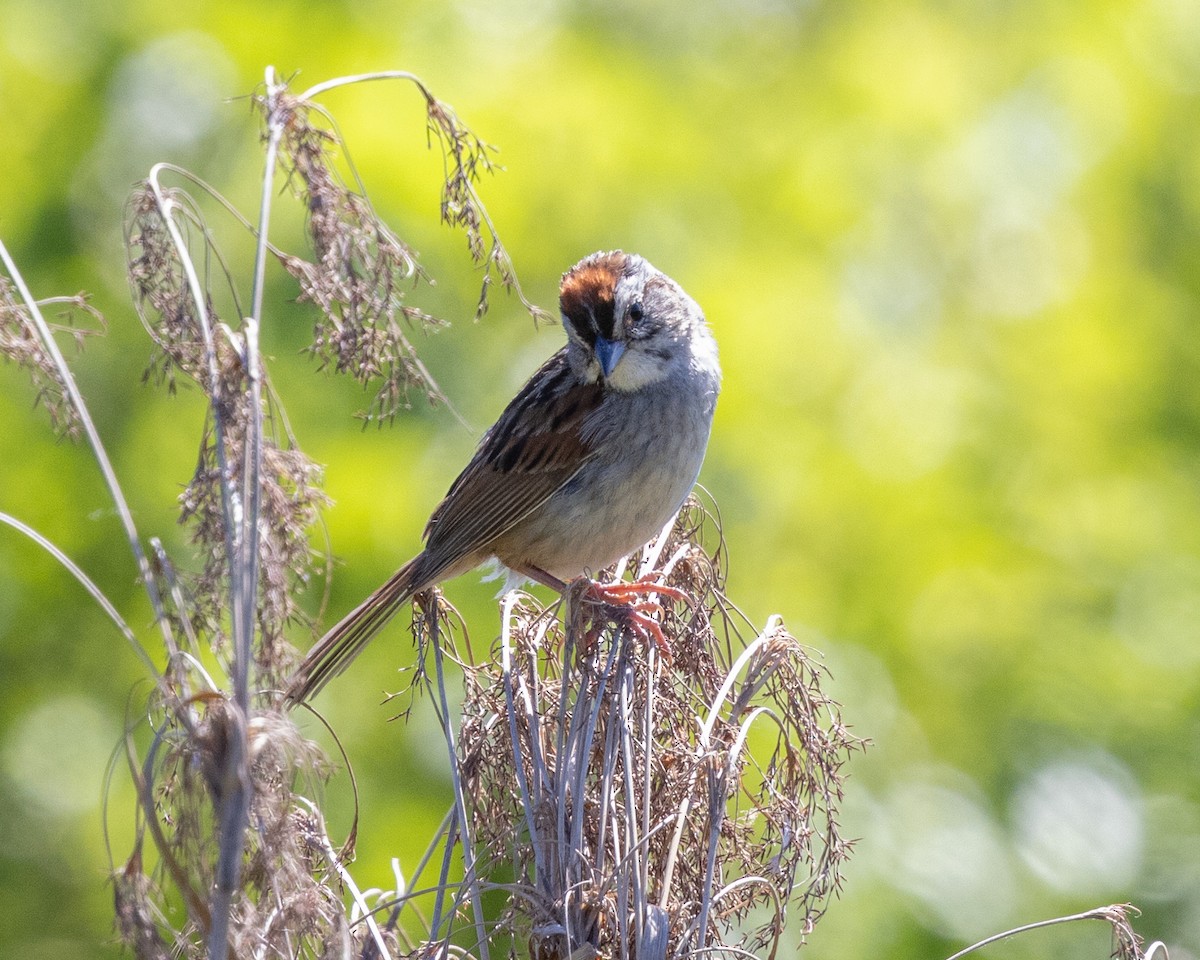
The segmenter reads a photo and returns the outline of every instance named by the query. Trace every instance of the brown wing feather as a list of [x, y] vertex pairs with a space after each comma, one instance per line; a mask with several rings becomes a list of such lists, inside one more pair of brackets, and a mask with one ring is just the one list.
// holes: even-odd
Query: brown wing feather
[[485, 548], [567, 483], [592, 455], [590, 439], [584, 436], [583, 423], [601, 402], [603, 387], [599, 384], [573, 384], [564, 347], [547, 361], [518, 394], [481, 441], [477, 451], [434, 512], [426, 528], [427, 554], [439, 558], [461, 558]]
[[599, 384], [573, 385], [564, 349], [549, 359], [534, 375], [483, 438], [473, 458], [453, 484], [426, 527], [427, 549], [407, 564], [334, 627], [309, 652], [288, 685], [286, 696], [295, 703], [308, 699], [352, 661], [378, 631], [415, 592], [436, 581], [473, 558], [566, 483], [592, 455], [590, 440], [584, 433], [585, 420], [599, 405], [603, 389]]

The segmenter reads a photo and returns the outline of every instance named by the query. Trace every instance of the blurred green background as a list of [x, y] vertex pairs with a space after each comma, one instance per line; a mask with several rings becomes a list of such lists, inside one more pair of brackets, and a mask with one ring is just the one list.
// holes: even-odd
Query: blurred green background
[[[194, 389], [172, 399], [140, 382], [150, 351], [122, 278], [121, 211], [131, 184], [159, 159], [183, 163], [251, 210], [261, 169], [257, 123], [244, 99], [271, 63], [301, 87], [345, 72], [412, 69], [500, 154], [506, 170], [480, 188], [532, 299], [553, 309], [559, 273], [588, 251], [618, 246], [643, 253], [703, 304], [722, 346], [725, 388], [703, 480], [725, 512], [733, 597], [759, 622], [774, 611], [826, 657], [847, 720], [875, 746], [852, 763], [843, 826], [859, 840], [840, 896], [809, 940], [809, 958], [939, 957], [1006, 926], [1121, 900], [1139, 905], [1143, 934], [1168, 941], [1174, 960], [1200, 956], [1200, 335], [1200, 5], [1191, 0], [961, 0], [634, 2], [198, 2], [0, 0], [0, 231], [39, 296], [92, 290], [112, 329], [74, 364], [143, 531], [188, 556], [174, 501], [191, 472], [204, 413]], [[27, 958], [115, 956], [101, 810], [105, 764], [145, 689], [135, 658], [82, 590], [33, 544], [0, 529], [0, 955]], [[358, 389], [316, 373], [298, 352], [312, 324], [289, 282], [274, 280], [264, 342], [300, 444], [327, 468], [329, 538], [340, 561], [330, 608], [340, 615], [417, 548], [420, 527], [477, 438], [448, 412], [417, 407], [392, 429], [361, 431], [351, 415], [367, 403]], [[426, 150], [421, 103], [411, 88], [376, 84], [327, 96], [377, 206], [440, 282], [411, 301], [459, 322], [418, 344], [432, 372], [478, 432], [562, 335], [534, 328], [513, 298], [499, 295], [483, 323], [470, 322], [479, 276], [466, 264], [462, 238], [436, 225], [440, 158]], [[448, 799], [428, 704], [403, 728], [379, 702], [410, 650], [397, 628], [322, 698], [360, 775], [364, 822], [355, 876], [362, 887], [392, 885], [390, 856], [410, 871]], [[0, 365], [0, 508], [31, 523], [80, 561], [148, 641], [150, 613], [88, 451], [54, 440], [20, 370]], [[1098, 924], [1034, 936], [994, 948], [993, 957], [1104, 957], [1108, 932]], [[491, 588], [468, 576], [449, 588], [483, 645], [497, 629]], [[129, 849], [132, 799], [118, 769], [108, 816], [118, 859]], [[280, 203], [278, 239], [298, 249], [296, 205]], [[229, 241], [248, 289], [249, 246]], [[343, 780], [328, 795], [335, 817], [349, 805]]]

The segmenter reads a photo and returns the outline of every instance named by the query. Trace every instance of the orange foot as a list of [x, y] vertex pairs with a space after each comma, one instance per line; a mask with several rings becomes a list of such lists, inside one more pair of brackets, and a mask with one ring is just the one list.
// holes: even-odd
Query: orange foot
[[653, 600], [640, 598], [651, 596], [666, 596], [686, 603], [691, 601], [688, 595], [679, 589], [667, 586], [658, 581], [662, 574], [652, 573], [633, 581], [620, 581], [610, 584], [590, 583], [584, 594], [586, 598], [603, 604], [612, 609], [615, 617], [623, 621], [630, 630], [644, 641], [653, 640], [660, 653], [668, 665], [673, 661], [670, 647], [659, 622], [652, 614], [662, 614], [662, 606]]

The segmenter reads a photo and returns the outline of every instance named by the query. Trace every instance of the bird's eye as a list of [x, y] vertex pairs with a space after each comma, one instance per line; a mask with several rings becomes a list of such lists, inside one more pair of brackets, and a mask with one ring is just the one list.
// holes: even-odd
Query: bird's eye
[[643, 318], [643, 309], [640, 303], [633, 303], [629, 309], [629, 316], [631, 321], [638, 322]]

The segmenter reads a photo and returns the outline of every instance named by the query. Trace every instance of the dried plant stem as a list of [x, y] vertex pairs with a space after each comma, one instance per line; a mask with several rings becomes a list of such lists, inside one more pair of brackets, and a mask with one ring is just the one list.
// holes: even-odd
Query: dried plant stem
[[[155, 561], [158, 573], [162, 578], [167, 592], [176, 610], [186, 610], [186, 602], [172, 563], [159, 537], [150, 537], [149, 542]], [[199, 650], [199, 644], [192, 624], [189, 618], [181, 617], [179, 623], [189, 650]], [[183, 701], [190, 698], [190, 686], [186, 669], [174, 674], [180, 686]], [[172, 670], [183, 653], [172, 637], [169, 637], [167, 647]], [[210, 680], [209, 689], [215, 689]], [[205, 675], [203, 668], [200, 668], [201, 675]]]
[[[447, 746], [455, 800], [455, 821], [447, 835], [447, 853], [452, 848], [454, 835], [458, 836], [463, 860], [464, 874], [463, 883], [455, 898], [456, 907], [465, 898], [470, 900], [476, 926], [477, 946], [481, 960], [489, 960], [488, 942], [476, 867], [475, 848], [459, 767], [457, 739], [445, 684], [444, 657], [440, 633], [439, 598], [435, 591], [418, 600], [424, 608], [429, 629], [428, 638], [434, 652], [438, 702], [438, 712]], [[445, 877], [439, 892], [437, 907], [429, 935], [437, 938]], [[447, 919], [445, 942], [448, 948], [454, 910]]]
[[[746, 647], [727, 674], [700, 731], [695, 750], [698, 759], [708, 751], [713, 728], [719, 717], [721, 707], [728, 698], [737, 677], [750, 658], [767, 640], [771, 633], [781, 622], [778, 617], [773, 617], [768, 623], [767, 628]], [[676, 821], [676, 827], [669, 849], [660, 896], [659, 906], [663, 907], [666, 903], [685, 825], [692, 801], [692, 793], [688, 791]]]
[[183, 268], [197, 323], [205, 347], [205, 360], [216, 445], [227, 556], [232, 560], [237, 556], [234, 539], [238, 525], [235, 521], [235, 514], [240, 513], [240, 507], [235, 510], [234, 497], [229, 485], [230, 472], [226, 458], [225, 428], [220, 399], [223, 393], [205, 291], [190, 255], [187, 244], [175, 219], [175, 213], [179, 206], [162, 185], [161, 174], [172, 167], [160, 163], [151, 168], [147, 181], [160, 216]]
[[1140, 947], [1139, 939], [1130, 926], [1127, 914], [1131, 906], [1114, 904], [1071, 915], [1038, 921], [1016, 927], [988, 937], [952, 955], [946, 960], [958, 960], [993, 943], [1036, 930], [1057, 925], [1092, 920], [1098, 920], [1108, 923], [1112, 928], [1117, 943], [1112, 955], [1120, 960], [1147, 960], [1161, 949], [1165, 955], [1165, 946], [1159, 942], [1152, 943], [1144, 954]]
[[406, 71], [380, 71], [339, 77], [316, 84], [298, 95], [298, 99], [305, 101], [312, 100], [326, 92], [344, 86], [373, 81], [394, 79], [407, 80], [415, 84], [426, 98], [431, 98], [432, 94], [417, 75]]
[[[266, 70], [268, 109], [268, 135], [262, 182], [252, 293], [252, 313], [244, 319], [241, 330], [242, 361], [248, 390], [246, 441], [243, 447], [242, 489], [237, 500], [243, 509], [234, 511], [234, 492], [230, 486], [220, 421], [222, 407], [215, 352], [207, 322], [205, 298], [198, 296], [198, 280], [186, 250], [177, 242], [177, 250], [187, 269], [205, 339], [213, 388], [211, 399], [222, 475], [221, 485], [227, 510], [230, 586], [234, 656], [232, 676], [235, 708], [232, 712], [232, 732], [224, 771], [227, 788], [219, 805], [219, 850], [212, 906], [213, 921], [208, 944], [209, 960], [224, 960], [228, 950], [230, 913], [239, 885], [252, 790], [248, 767], [246, 733], [250, 712], [250, 673], [256, 624], [260, 550], [258, 533], [262, 488], [262, 388], [258, 338], [264, 291], [267, 242], [278, 149], [283, 130], [277, 102], [285, 87], [276, 82], [273, 67]], [[168, 218], [168, 228], [175, 234], [174, 222]]]
[[397, 879], [397, 896], [386, 926], [389, 931], [400, 931], [399, 922], [402, 913], [406, 906], [412, 905], [427, 934], [433, 929], [420, 915], [420, 911], [413, 901], [417, 895], [425, 891], [414, 889], [435, 853], [439, 845], [447, 841], [456, 818], [456, 806], [451, 804], [417, 864], [411, 877], [406, 883], [401, 876], [397, 859], [393, 858], [393, 869]]
[[4, 512], [0, 512], [0, 522], [9, 525], [31, 539], [52, 556], [76, 578], [113, 622], [130, 644], [134, 651], [150, 674], [157, 679], [159, 675], [156, 666], [131, 629], [112, 603], [104, 593], [71, 558], [47, 538], [19, 520]]
[[[714, 770], [710, 763], [708, 772], [710, 783], [708, 791], [709, 803], [709, 832], [707, 858], [701, 895], [699, 916], [694, 928], [698, 941], [694, 946], [701, 949], [707, 945], [709, 913], [716, 899], [714, 891], [718, 851], [721, 829], [726, 814], [724, 800], [728, 793], [728, 784], [735, 775], [742, 758], [742, 753], [748, 733], [754, 722], [759, 716], [771, 714], [765, 705], [753, 709], [740, 725], [736, 739], [729, 749], [726, 762], [719, 770]], [[681, 947], [689, 941], [687, 937], [681, 939]]]
[[[330, 868], [338, 875], [340, 880], [350, 891], [352, 900], [362, 912], [364, 922], [368, 928], [374, 945], [381, 960], [392, 960], [391, 955], [378, 925], [374, 918], [373, 913], [350, 873], [343, 864], [342, 858], [329, 841], [327, 836], [322, 830], [320, 848]], [[317, 819], [322, 819], [318, 807], [309, 801], [303, 801]], [[345, 945], [349, 948], [349, 940], [347, 935]]]
[[[646, 933], [645, 921], [651, 898], [648, 874], [648, 858], [644, 856], [643, 846], [649, 830], [639, 830], [640, 821], [633, 798], [637, 797], [633, 777], [639, 766], [637, 756], [633, 748], [633, 737], [628, 725], [621, 724], [620, 753], [625, 784], [625, 829], [627, 856], [634, 859], [634, 867], [628, 873], [632, 882], [629, 894], [633, 909], [635, 956], [640, 956]], [[622, 681], [617, 688], [619, 716], [633, 717], [630, 696], [634, 680], [626, 657], [622, 656], [618, 663], [617, 677]], [[642, 794], [643, 807], [648, 800], [648, 795]]]
[[[46, 350], [52, 359], [71, 404], [77, 414], [125, 530], [140, 576], [165, 639], [170, 643], [170, 626], [165, 614], [161, 598], [126, 499], [83, 397], [42, 313], [6, 246], [0, 240], [0, 258], [22, 297], [31, 319]], [[142, 648], [141, 659], [148, 661], [150, 656]]]
[[[501, 616], [502, 629], [501, 642], [501, 673], [504, 685], [510, 736], [513, 755], [519, 759], [514, 765], [521, 801], [521, 807], [530, 836], [536, 836], [537, 828], [534, 819], [534, 796], [540, 796], [542, 784], [538, 783], [531, 789], [525, 771], [525, 764], [519, 761], [521, 754], [521, 743], [517, 728], [518, 708], [514, 681], [513, 658], [513, 611], [519, 595], [514, 591], [509, 591], [503, 598]], [[533, 706], [527, 689], [521, 684], [520, 716], [526, 724], [532, 723], [534, 715]], [[534, 844], [533, 851], [536, 877], [543, 878], [547, 875], [542, 845]], [[545, 769], [541, 757], [535, 756], [530, 766], [536, 775]], [[535, 750], [540, 741], [535, 736], [530, 742]]]

